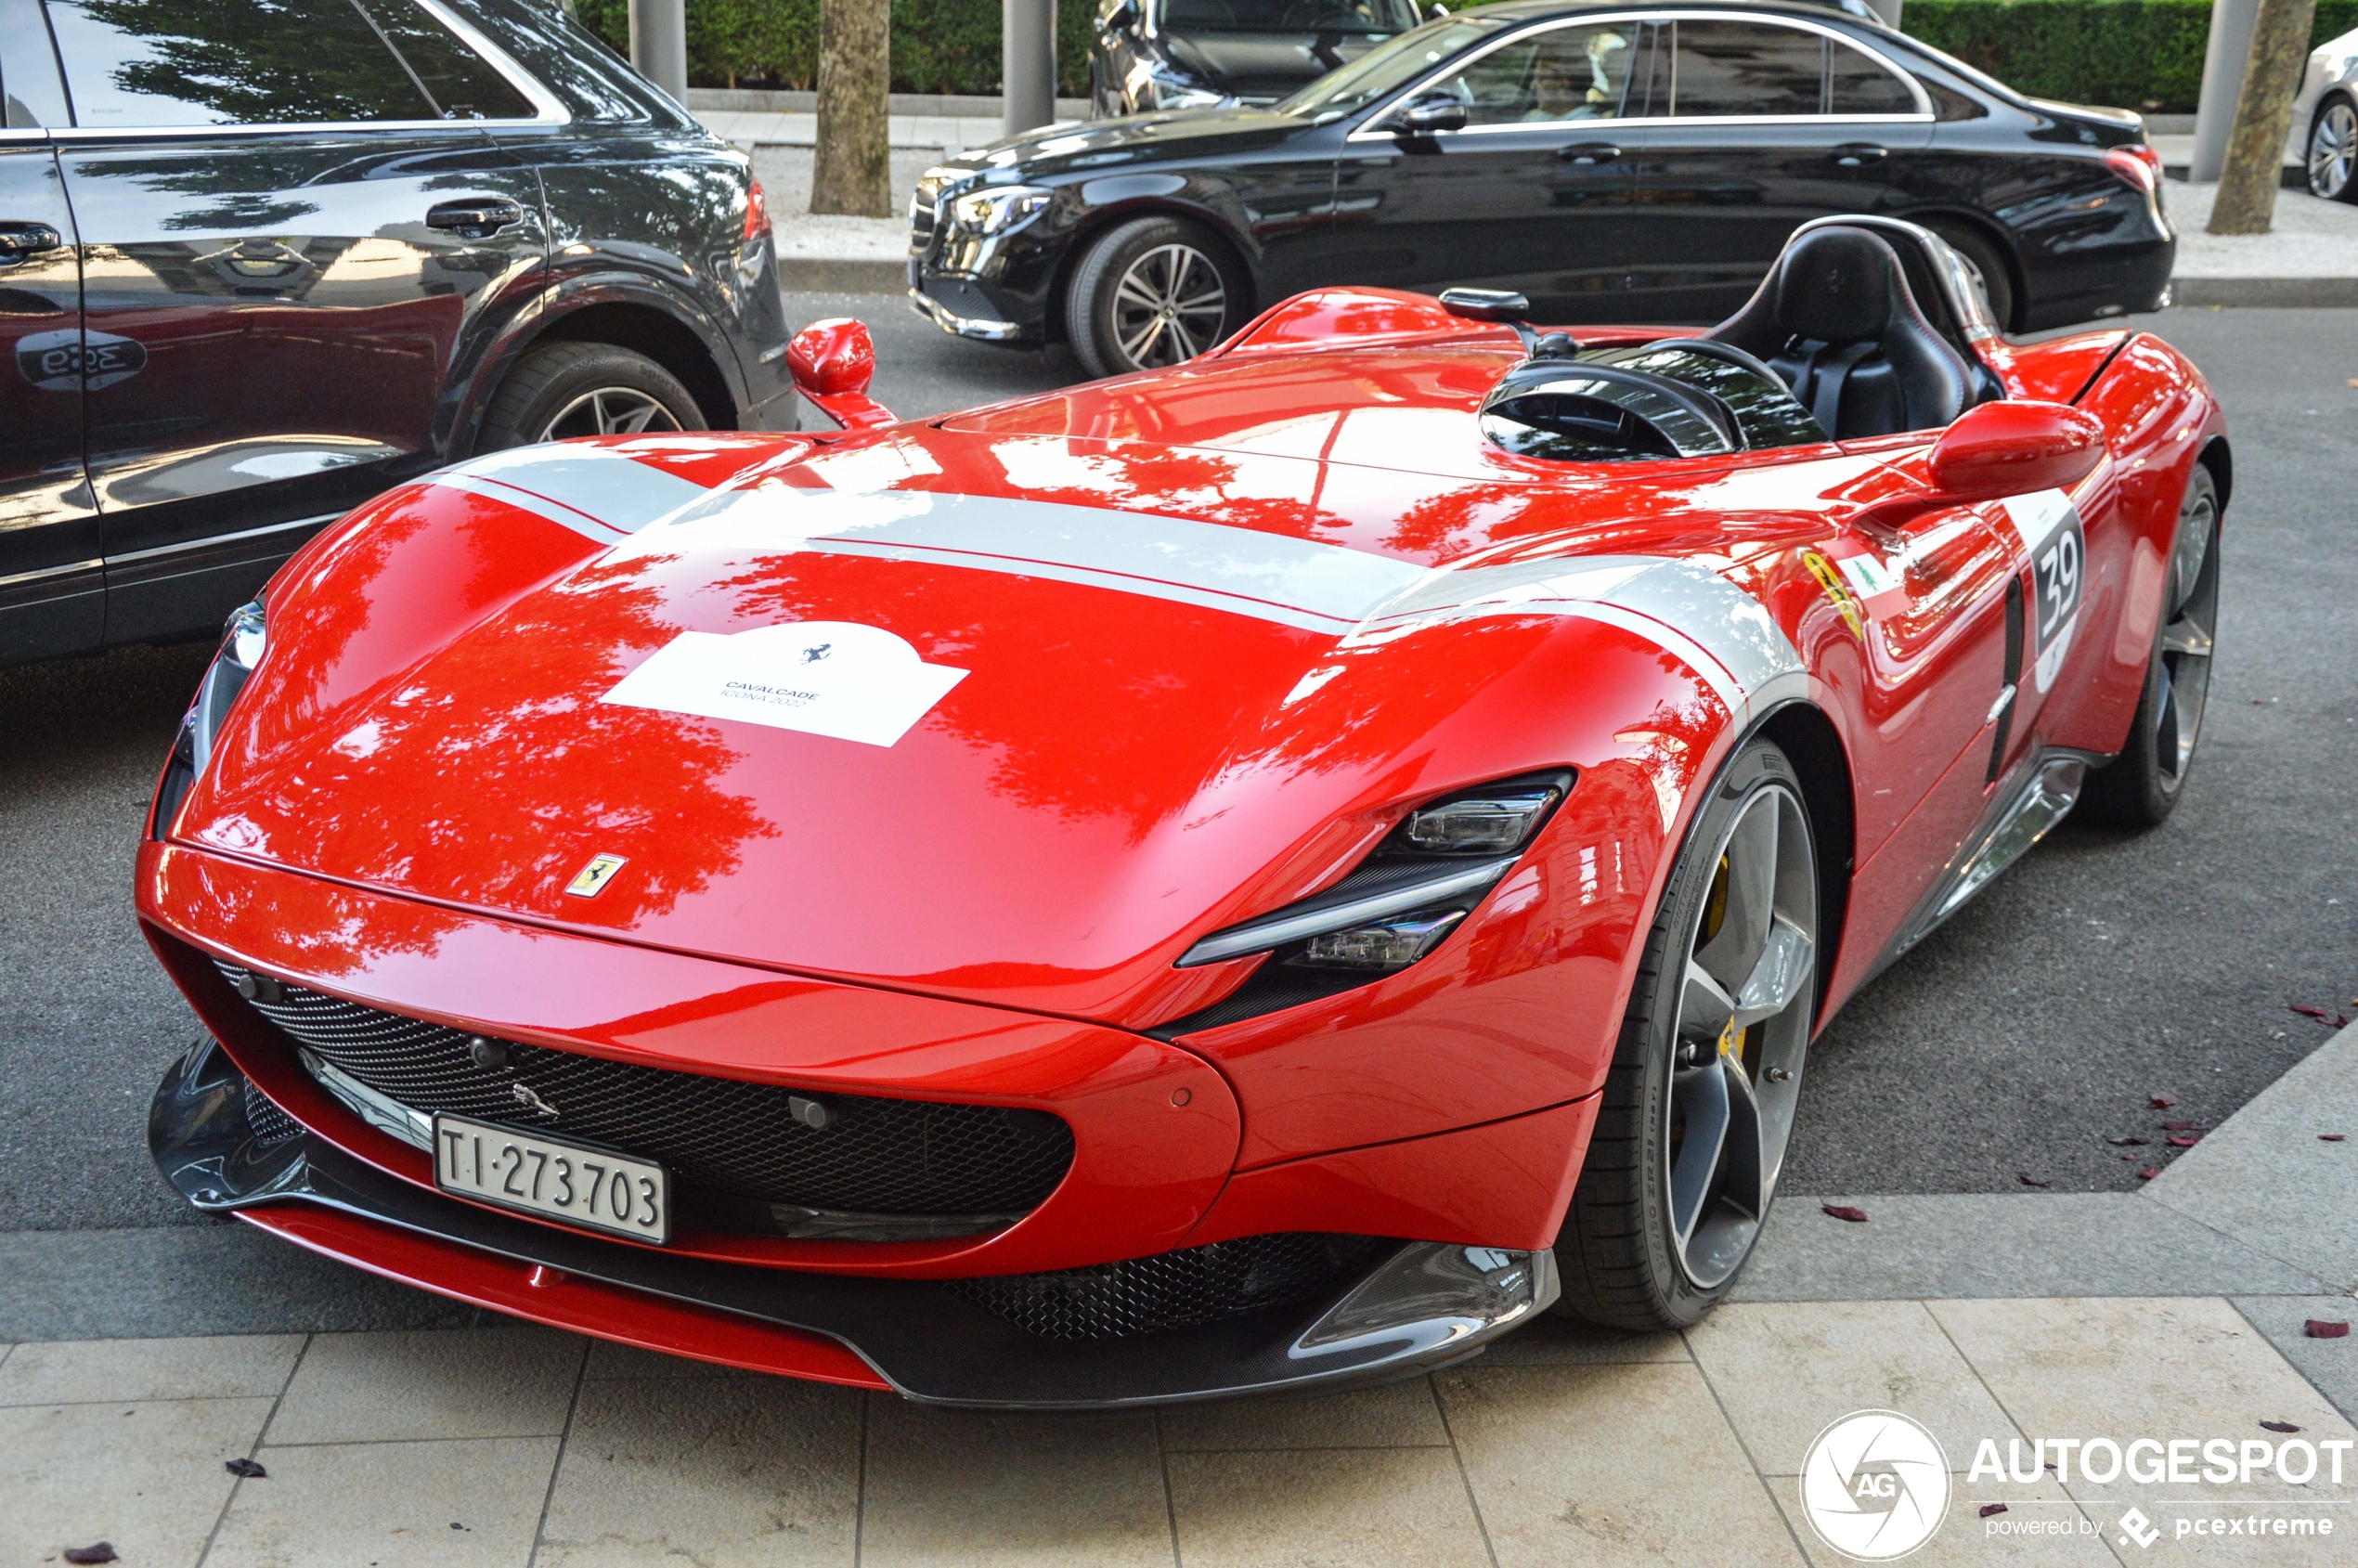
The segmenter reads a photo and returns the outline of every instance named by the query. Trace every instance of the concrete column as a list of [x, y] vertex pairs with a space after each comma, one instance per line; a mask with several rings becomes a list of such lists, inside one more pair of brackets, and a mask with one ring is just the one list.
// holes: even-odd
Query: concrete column
[[1012, 136], [1050, 123], [1056, 118], [1056, 0], [1003, 0], [1003, 71], [1005, 134]]
[[2228, 140], [2248, 66], [2260, 0], [2214, 0], [2201, 84], [2189, 177], [2193, 182], [2215, 182], [2221, 177]]
[[687, 55], [683, 0], [628, 0], [629, 48], [631, 63], [646, 77], [683, 105], [687, 89]]

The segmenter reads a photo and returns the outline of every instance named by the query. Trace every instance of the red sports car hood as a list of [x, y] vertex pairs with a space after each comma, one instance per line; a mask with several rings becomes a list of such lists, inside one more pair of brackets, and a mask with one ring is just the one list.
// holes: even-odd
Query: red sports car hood
[[[1613, 525], [1471, 549], [1480, 515], [1529, 507], [1529, 487], [1211, 450], [907, 427], [823, 451], [771, 444], [768, 468], [708, 491], [649, 454], [569, 447], [500, 455], [389, 498], [303, 559], [273, 590], [270, 649], [179, 823], [178, 836], [227, 852], [430, 900], [797, 970], [1134, 1022], [1178, 1015], [1233, 983], [1233, 974], [1170, 967], [1193, 937], [1332, 881], [1418, 797], [1571, 758], [1534, 734], [1533, 711], [1610, 734], [1632, 693], [1576, 678], [1601, 660], [1641, 687], [1660, 679], [1668, 627], [1649, 639], [1595, 622], [1593, 646], [1566, 665], [1560, 616], [1466, 615], [1469, 599], [1512, 600], [1628, 536], [1627, 512], [1652, 510], [1657, 551], [1684, 504], [1626, 493]], [[1712, 567], [1649, 553], [1588, 564], [1616, 583], [1659, 567], [1768, 647], [1775, 628]], [[1106, 505], [1114, 493], [1150, 495], [1151, 513]]]

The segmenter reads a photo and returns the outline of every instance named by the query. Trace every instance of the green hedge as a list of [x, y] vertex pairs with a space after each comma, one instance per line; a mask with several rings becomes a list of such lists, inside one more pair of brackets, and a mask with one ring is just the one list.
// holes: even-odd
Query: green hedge
[[[2034, 96], [2169, 112], [2188, 112], [2195, 108], [2208, 33], [2211, 0], [1904, 0], [1904, 31]], [[687, 0], [691, 82], [699, 86], [746, 84], [808, 89], [815, 75], [820, 0]], [[893, 89], [903, 92], [994, 94], [1000, 89], [1000, 7], [998, 0], [893, 0]], [[1061, 0], [1058, 10], [1060, 90], [1069, 97], [1085, 94], [1093, 0]], [[628, 0], [577, 0], [578, 15], [619, 48], [627, 47]], [[2358, 0], [2317, 0], [2313, 39], [2319, 43], [2358, 27]]]
[[[1963, 59], [2030, 96], [2163, 112], [2190, 112], [2196, 108], [2209, 32], [2211, 0], [1903, 0], [1903, 31]], [[2317, 0], [2312, 46], [2358, 27], [2358, 0]]]
[[[686, 0], [691, 84], [697, 86], [749, 85], [804, 90], [815, 86], [820, 0]], [[995, 95], [1000, 91], [1001, 9], [998, 0], [892, 0], [892, 89], [899, 92]], [[1094, 0], [1063, 0], [1057, 6], [1059, 90], [1067, 97], [1085, 96]], [[577, 15], [627, 55], [628, 0], [577, 0]]]

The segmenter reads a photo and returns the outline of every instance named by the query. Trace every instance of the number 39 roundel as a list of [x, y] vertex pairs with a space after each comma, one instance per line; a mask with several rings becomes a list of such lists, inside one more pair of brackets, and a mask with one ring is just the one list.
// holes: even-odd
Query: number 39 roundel
[[2037, 686], [2041, 693], [2049, 689], [2059, 670], [2080, 605], [2084, 588], [2085, 541], [2081, 521], [2066, 493], [2053, 489], [2007, 499], [2002, 505], [2022, 541], [2032, 566]]

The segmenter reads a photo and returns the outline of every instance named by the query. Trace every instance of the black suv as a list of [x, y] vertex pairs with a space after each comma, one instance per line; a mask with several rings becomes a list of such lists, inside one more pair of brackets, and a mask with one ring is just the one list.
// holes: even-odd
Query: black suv
[[713, 137], [548, 0], [0, 0], [0, 664], [210, 631], [316, 529], [379, 490], [479, 450], [570, 435], [679, 428], [793, 428], [795, 414], [768, 212], [746, 159]]

